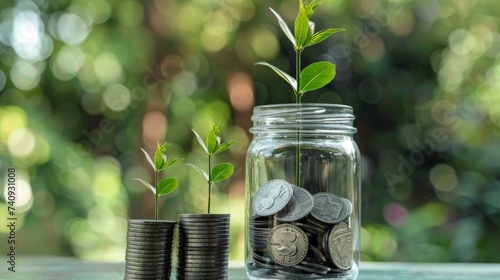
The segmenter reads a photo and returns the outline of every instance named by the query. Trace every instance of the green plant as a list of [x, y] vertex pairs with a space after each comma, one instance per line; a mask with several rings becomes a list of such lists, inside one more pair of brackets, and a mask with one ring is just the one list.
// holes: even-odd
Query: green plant
[[211, 187], [214, 182], [222, 181], [227, 179], [233, 174], [234, 170], [233, 164], [225, 162], [218, 164], [212, 168], [211, 165], [212, 165], [211, 160], [214, 155], [222, 152], [226, 150], [236, 143], [235, 141], [229, 141], [221, 144], [221, 140], [218, 136], [222, 127], [222, 124], [218, 124], [216, 125], [212, 125], [206, 139], [206, 144], [197, 132], [193, 128], [192, 130], [195, 135], [197, 140], [206, 153], [208, 160], [208, 172], [193, 164], [185, 164], [192, 167], [196, 170], [203, 175], [207, 182], [208, 186], [208, 207], [207, 211], [210, 215], [211, 193]]
[[159, 183], [158, 180], [158, 175], [160, 171], [167, 168], [171, 166], [182, 159], [178, 158], [167, 160], [167, 156], [165, 155], [168, 145], [167, 143], [162, 143], [164, 144], [157, 143], [157, 149], [154, 156], [154, 162], [142, 147], [141, 149], [145, 155], [147, 160], [153, 168], [154, 172], [154, 186], [143, 180], [139, 178], [133, 178], [133, 179], [141, 182], [152, 191], [155, 196], [155, 220], [158, 220], [158, 198], [161, 196], [166, 195], [172, 192], [177, 189], [178, 185], [178, 179], [171, 177], [162, 179]]
[[[273, 70], [291, 86], [294, 92], [296, 103], [300, 105], [302, 96], [307, 92], [318, 89], [325, 86], [332, 81], [336, 73], [336, 66], [332, 63], [324, 61], [313, 63], [301, 70], [301, 57], [302, 51], [306, 48], [321, 42], [328, 38], [333, 34], [345, 30], [342, 28], [330, 28], [314, 33], [315, 23], [308, 20], [313, 14], [319, 3], [313, 0], [306, 4], [301, 0], [299, 0], [299, 11], [294, 24], [294, 33], [291, 32], [286, 23], [278, 13], [271, 8], [270, 9], [276, 17], [281, 28], [294, 47], [295, 53], [295, 78], [291, 76], [284, 71], [264, 61], [258, 62], [255, 64], [269, 67]], [[296, 182], [299, 186], [300, 178], [300, 145], [297, 145], [296, 176]], [[300, 137], [300, 129], [297, 133], [297, 141]]]

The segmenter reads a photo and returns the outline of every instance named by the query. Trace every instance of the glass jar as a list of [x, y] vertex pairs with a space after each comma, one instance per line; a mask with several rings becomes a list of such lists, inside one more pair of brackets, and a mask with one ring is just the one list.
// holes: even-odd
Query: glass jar
[[246, 192], [245, 261], [247, 274], [250, 279], [356, 279], [358, 274], [360, 253], [360, 154], [357, 146], [353, 139], [353, 134], [357, 131], [353, 126], [354, 117], [351, 107], [343, 105], [323, 104], [281, 104], [255, 107], [252, 118], [254, 125], [250, 130], [254, 137], [248, 149], [246, 159]]

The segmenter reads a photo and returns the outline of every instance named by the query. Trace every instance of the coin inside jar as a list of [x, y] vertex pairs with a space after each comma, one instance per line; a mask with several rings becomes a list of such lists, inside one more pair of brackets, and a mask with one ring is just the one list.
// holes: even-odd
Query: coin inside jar
[[305, 257], [308, 251], [309, 243], [307, 236], [303, 230], [296, 226], [289, 224], [282, 224], [273, 228], [269, 234], [267, 248], [271, 258], [278, 264], [285, 266], [293, 266], [301, 262]]
[[353, 260], [353, 237], [351, 228], [347, 224], [343, 223], [339, 223], [332, 228], [328, 234], [328, 239], [327, 243], [329, 255], [332, 261], [338, 268], [343, 269], [348, 269], [352, 266]]
[[286, 222], [295, 221], [299, 220], [308, 215], [311, 211], [314, 205], [314, 198], [306, 189], [295, 186], [292, 185], [293, 194], [290, 200], [284, 209], [283, 209], [276, 214], [277, 220]]
[[311, 215], [318, 220], [325, 223], [330, 224], [335, 224], [341, 222], [347, 218], [349, 213], [344, 201], [339, 197], [331, 193], [320, 192], [313, 195], [314, 199], [314, 206], [311, 212]]
[[260, 216], [269, 216], [274, 214], [280, 211], [287, 205], [291, 198], [293, 194], [293, 190], [291, 185], [287, 182], [283, 180], [279, 179], [275, 179], [269, 181], [265, 183], [258, 189], [253, 198], [253, 208], [256, 214]]

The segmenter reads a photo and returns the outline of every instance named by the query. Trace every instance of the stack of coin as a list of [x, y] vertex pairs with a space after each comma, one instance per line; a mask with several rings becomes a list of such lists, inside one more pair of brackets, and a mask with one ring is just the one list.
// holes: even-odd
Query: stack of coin
[[272, 228], [272, 220], [268, 217], [255, 216], [250, 220], [249, 229], [249, 240], [252, 247], [255, 252], [262, 252], [266, 251], [268, 235]]
[[206, 215], [196, 215], [184, 214], [179, 216], [178, 239], [178, 257], [176, 270], [177, 272], [177, 279], [201, 279], [208, 280], [215, 279], [219, 280], [224, 279], [228, 279], [229, 230], [230, 222], [230, 218], [229, 214]]
[[283, 180], [275, 179], [264, 183], [255, 194], [252, 202], [255, 215], [251, 219], [249, 223], [249, 240], [252, 250], [252, 259], [248, 264], [250, 275], [266, 278], [267, 277], [293, 279], [302, 279], [312, 277], [321, 277], [332, 278], [348, 275], [353, 262], [353, 250], [352, 231], [349, 225], [353, 207], [349, 200], [330, 193], [322, 192], [311, 195], [306, 189], [295, 186]]
[[125, 279], [169, 279], [171, 266], [171, 254], [174, 232], [177, 223], [172, 221], [140, 220], [128, 220], [127, 239], [125, 274]]

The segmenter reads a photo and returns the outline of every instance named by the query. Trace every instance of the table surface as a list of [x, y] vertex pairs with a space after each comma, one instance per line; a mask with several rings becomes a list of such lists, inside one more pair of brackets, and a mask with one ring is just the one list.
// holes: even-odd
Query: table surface
[[[72, 258], [42, 256], [38, 257], [33, 256], [27, 257], [19, 256], [16, 265], [16, 272], [13, 273], [8, 271], [3, 260], [0, 266], [0, 279], [9, 279], [66, 280], [78, 279], [107, 280], [122, 280], [124, 276], [124, 263], [116, 263], [90, 262]], [[405, 263], [370, 263], [362, 262], [358, 280], [390, 280], [394, 279], [401, 280], [409, 279], [414, 280], [500, 280], [500, 264], [427, 264]], [[230, 267], [229, 280], [240, 280], [247, 279], [244, 267], [238, 263], [231, 263]]]

